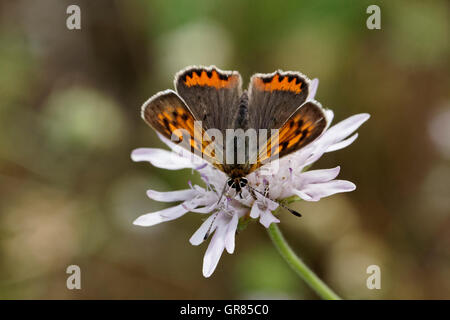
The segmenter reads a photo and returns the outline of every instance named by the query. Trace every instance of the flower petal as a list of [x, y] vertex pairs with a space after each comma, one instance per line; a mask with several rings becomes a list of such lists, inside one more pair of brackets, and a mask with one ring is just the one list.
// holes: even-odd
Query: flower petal
[[309, 91], [308, 96], [306, 101], [314, 100], [315, 98], [315, 97], [319, 83], [319, 79], [315, 78], [316, 79], [311, 80], [309, 88]]
[[187, 159], [191, 162], [193, 167], [196, 168], [200, 167], [206, 163], [207, 165], [207, 162], [200, 156], [198, 156], [182, 147], [181, 144], [176, 143], [168, 139], [161, 134], [157, 132], [157, 134], [161, 141], [167, 145], [174, 153], [183, 158]]
[[326, 152], [330, 152], [339, 150], [344, 148], [348, 146], [354, 142], [357, 138], [358, 137], [358, 133], [355, 134], [349, 138], [348, 138], [337, 143], [333, 144], [327, 148]]
[[150, 226], [164, 222], [176, 219], [188, 212], [181, 204], [176, 206], [172, 207], [159, 211], [142, 215], [136, 219], [133, 223], [134, 225], [145, 226]]
[[254, 202], [251, 209], [250, 213], [250, 217], [255, 219], [259, 217], [260, 216], [262, 211], [260, 209], [258, 205], [257, 201], [254, 201]]
[[239, 220], [238, 214], [233, 214], [233, 216], [231, 220], [228, 225], [225, 240], [225, 245], [227, 252], [231, 254], [234, 252], [235, 244], [235, 235]]
[[311, 196], [310, 196], [304, 192], [303, 191], [294, 189], [293, 192], [296, 195], [302, 199], [306, 201], [313, 201]]
[[324, 183], [310, 184], [301, 190], [295, 190], [294, 192], [300, 197], [305, 200], [310, 201], [317, 201], [324, 197], [326, 197], [338, 193], [345, 192], [349, 192], [355, 190], [356, 186], [352, 182], [344, 180], [334, 180]]
[[214, 203], [209, 206], [205, 206], [200, 208], [191, 208], [189, 211], [196, 213], [199, 213], [204, 214], [212, 212], [217, 206], [216, 203]]
[[267, 210], [262, 212], [259, 222], [264, 226], [267, 228], [269, 228], [270, 224], [273, 223], [278, 223], [281, 221], [275, 217], [271, 212]]
[[311, 184], [327, 182], [335, 178], [336, 178], [340, 171], [340, 167], [338, 165], [337, 167], [329, 169], [312, 170], [301, 173], [298, 178], [300, 184], [304, 186]]
[[203, 273], [204, 277], [209, 277], [214, 271], [219, 261], [223, 251], [225, 247], [225, 240], [226, 226], [220, 225], [214, 234], [208, 247], [203, 260]]
[[[209, 228], [215, 217], [215, 214], [213, 214], [208, 217], [191, 237], [189, 240], [192, 245], [198, 245], [204, 242], [206, 233], [207, 233]], [[217, 225], [215, 223], [211, 228], [210, 232], [214, 231]]]
[[187, 189], [183, 190], [174, 191], [166, 192], [160, 192], [153, 190], [147, 190], [147, 196], [152, 199], [157, 201], [164, 202], [168, 202], [183, 201], [191, 199], [197, 194], [197, 191], [192, 189]]
[[370, 114], [365, 113], [354, 115], [342, 121], [328, 129], [323, 136], [322, 139], [329, 143], [328, 145], [330, 145], [340, 141], [347, 137], [356, 130], [366, 121], [370, 118]]
[[187, 158], [182, 157], [171, 151], [155, 148], [139, 148], [132, 151], [131, 156], [132, 160], [136, 162], [144, 161], [148, 161], [154, 166], [160, 168], [171, 170], [177, 170], [187, 168], [193, 168], [194, 164]]
[[327, 128], [329, 127], [332, 122], [332, 121], [334, 117], [334, 112], [330, 109], [325, 109], [324, 111], [326, 119], [327, 119]]

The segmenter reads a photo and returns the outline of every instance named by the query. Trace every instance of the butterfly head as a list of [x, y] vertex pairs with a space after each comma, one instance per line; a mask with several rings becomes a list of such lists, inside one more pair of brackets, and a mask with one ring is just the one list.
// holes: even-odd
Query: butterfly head
[[227, 185], [231, 188], [235, 189], [238, 194], [240, 193], [243, 188], [247, 186], [248, 182], [249, 181], [245, 178], [243, 177], [240, 177], [236, 178], [231, 178], [227, 181]]

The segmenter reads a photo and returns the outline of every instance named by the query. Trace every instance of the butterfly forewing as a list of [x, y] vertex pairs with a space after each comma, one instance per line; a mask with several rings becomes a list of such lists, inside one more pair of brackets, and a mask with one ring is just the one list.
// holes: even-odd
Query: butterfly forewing
[[242, 82], [240, 74], [235, 71], [223, 71], [213, 66], [209, 67], [190, 67], [178, 73], [175, 78], [175, 86], [178, 93], [184, 100], [191, 110], [193, 114], [197, 119], [202, 121], [203, 126], [206, 130], [212, 128], [221, 130], [224, 135], [226, 129], [234, 128], [234, 124], [239, 104], [239, 100], [242, 92], [241, 86]]
[[[167, 90], [157, 94], [148, 100], [142, 107], [142, 118], [152, 127], [166, 138], [174, 142], [178, 142], [189, 151], [199, 155], [220, 169], [221, 169], [221, 161], [218, 161], [214, 152], [215, 148], [211, 148], [210, 143], [214, 144], [211, 140], [207, 138], [207, 135], [202, 127], [196, 126], [196, 119], [190, 109], [178, 95], [178, 94], [171, 90]], [[188, 144], [182, 139], [189, 139]]]
[[277, 71], [271, 74], [256, 74], [251, 77], [249, 88], [249, 126], [256, 129], [279, 129], [291, 115], [305, 102], [308, 95], [309, 87], [309, 80], [301, 74], [296, 72], [287, 72]]

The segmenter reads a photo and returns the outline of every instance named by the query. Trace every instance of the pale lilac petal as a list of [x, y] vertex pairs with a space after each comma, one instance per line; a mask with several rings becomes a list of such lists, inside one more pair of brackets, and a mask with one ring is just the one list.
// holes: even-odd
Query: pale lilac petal
[[189, 154], [182, 152], [185, 151], [191, 153], [176, 143], [167, 138], [158, 132], [156, 132], [160, 140], [164, 143], [171, 149], [175, 152], [178, 153], [182, 153], [183, 155], [187, 155]]
[[289, 184], [287, 184], [280, 189], [282, 189], [277, 198], [278, 199], [284, 199], [292, 196], [295, 195], [293, 192], [292, 186]]
[[340, 167], [338, 165], [337, 167], [329, 169], [312, 170], [301, 173], [297, 179], [299, 180], [298, 182], [302, 185], [307, 185], [313, 183], [318, 183], [327, 182], [335, 178], [336, 178], [340, 171]]
[[349, 192], [355, 190], [356, 186], [352, 182], [344, 180], [333, 180], [328, 182], [308, 185], [300, 191], [305, 194], [311, 198], [309, 200], [305, 198], [298, 194], [302, 199], [309, 201], [317, 201], [324, 197], [326, 197], [338, 193], [345, 192]]
[[204, 277], [209, 277], [214, 271], [219, 261], [225, 247], [225, 237], [226, 229], [223, 225], [217, 229], [213, 236], [205, 254], [203, 261], [203, 273]]
[[[259, 217], [260, 218], [259, 222], [267, 228], [272, 222], [279, 222], [279, 220], [272, 215], [271, 211], [275, 210], [279, 205], [278, 203], [269, 199], [265, 198], [261, 194], [256, 194], [258, 199], [254, 202], [250, 212], [250, 217], [255, 219]], [[260, 209], [264, 207], [266, 209]]]
[[169, 148], [174, 149], [178, 146], [174, 143], [174, 142], [169, 139], [168, 139], [164, 136], [158, 132], [156, 132], [157, 135], [162, 142], [166, 144]]
[[332, 121], [334, 117], [334, 112], [330, 109], [325, 109], [324, 111], [326, 119], [327, 119], [327, 128], [329, 127], [332, 122]]
[[266, 199], [266, 203], [269, 211], [272, 211], [276, 209], [277, 207], [278, 209], [279, 204], [276, 202], [269, 199]]
[[212, 205], [199, 208], [194, 208], [190, 209], [191, 212], [204, 214], [212, 212], [213, 210], [217, 208], [217, 207], [216, 203], [213, 203]]
[[183, 190], [174, 191], [166, 192], [160, 192], [153, 190], [148, 190], [147, 192], [147, 196], [152, 199], [158, 201], [163, 202], [167, 202], [184, 201], [190, 199], [192, 199], [197, 193], [197, 191], [192, 189], [187, 189]]
[[255, 201], [252, 206], [250, 213], [250, 217], [255, 219], [259, 217], [262, 211], [260, 209], [257, 203], [257, 201]]
[[356, 130], [366, 121], [370, 118], [370, 114], [365, 113], [354, 115], [344, 120], [333, 126], [327, 130], [322, 138], [331, 144], [338, 142], [349, 136], [351, 134]]
[[169, 148], [171, 148], [174, 153], [183, 158], [187, 159], [192, 163], [192, 167], [195, 168], [200, 167], [207, 163], [202, 157], [187, 150], [177, 143], [174, 142], [168, 139], [159, 133], [157, 131], [157, 134], [161, 141], [166, 144]]
[[319, 79], [315, 78], [316, 79], [311, 80], [309, 88], [309, 92], [308, 94], [307, 101], [314, 100], [315, 98], [315, 97], [319, 83]]
[[215, 223], [212, 227], [211, 224], [215, 218], [215, 214], [213, 214], [208, 217], [191, 237], [189, 240], [192, 245], [198, 245], [204, 242], [204, 239], [207, 232], [211, 225], [211, 229], [210, 232], [213, 232], [217, 226]]
[[188, 212], [181, 204], [176, 206], [172, 207], [159, 211], [142, 215], [136, 219], [133, 223], [134, 225], [145, 226], [150, 226], [164, 222], [176, 219]]
[[225, 239], [225, 247], [228, 253], [232, 254], [234, 252], [235, 244], [235, 235], [239, 220], [238, 214], [234, 214], [231, 220], [228, 225], [227, 231]]
[[325, 153], [327, 146], [326, 144], [321, 142], [321, 139], [319, 139], [318, 144], [315, 145], [315, 150], [314, 150], [310, 153], [308, 158], [303, 162], [302, 167], [303, 168], [312, 164], [315, 162]]
[[330, 152], [339, 150], [344, 148], [348, 146], [354, 142], [357, 138], [358, 137], [358, 133], [355, 134], [349, 138], [348, 138], [337, 143], [333, 144], [327, 148], [326, 152]]
[[300, 190], [293, 189], [293, 193], [302, 199], [306, 201], [313, 201], [311, 196], [310, 196], [304, 192]]
[[262, 212], [261, 215], [259, 222], [264, 226], [267, 228], [269, 228], [270, 224], [273, 223], [278, 223], [281, 221], [275, 217], [271, 212], [267, 210]]
[[187, 168], [191, 168], [195, 165], [188, 159], [182, 157], [171, 151], [155, 148], [140, 148], [132, 151], [131, 157], [133, 161], [138, 162], [142, 161], [146, 161], [150, 162], [154, 166], [160, 168], [171, 170], [177, 170]]
[[186, 209], [193, 212], [204, 213], [208, 213], [210, 212], [217, 207], [217, 195], [215, 192], [211, 191], [207, 192], [203, 190], [201, 191], [204, 193], [190, 200], [185, 201], [183, 205]]

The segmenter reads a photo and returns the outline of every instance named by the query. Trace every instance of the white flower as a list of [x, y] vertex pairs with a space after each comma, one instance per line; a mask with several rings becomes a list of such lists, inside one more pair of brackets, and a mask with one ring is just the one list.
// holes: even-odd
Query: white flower
[[251, 218], [260, 218], [259, 222], [267, 228], [268, 228], [272, 222], [277, 223], [281, 222], [274, 216], [273, 217], [272, 211], [276, 209], [279, 205], [275, 202], [265, 197], [260, 194], [256, 193], [257, 200], [255, 200], [251, 208], [250, 215]]
[[[267, 229], [271, 223], [281, 222], [271, 213], [278, 207], [278, 203], [263, 196], [264, 192], [269, 192], [272, 200], [281, 200], [293, 196], [297, 196], [306, 201], [316, 201], [336, 193], [353, 191], [356, 187], [353, 183], [345, 180], [335, 180], [340, 170], [340, 166], [330, 169], [326, 169], [305, 171], [305, 169], [319, 159], [324, 153], [338, 150], [346, 147], [357, 139], [357, 133], [350, 136], [355, 131], [369, 118], [369, 114], [356, 114], [329, 128], [317, 139], [305, 147], [294, 153], [266, 166], [278, 166], [277, 172], [269, 175], [264, 175], [258, 170], [248, 175], [248, 184], [258, 191], [252, 196], [246, 187], [242, 191], [242, 200], [239, 196], [232, 198], [224, 197], [219, 201], [220, 194], [228, 178], [225, 174], [211, 165], [182, 149], [170, 141], [159, 135], [160, 139], [170, 147], [172, 151], [150, 148], [135, 149], [131, 155], [132, 161], [147, 161], [159, 168], [174, 170], [190, 168], [199, 172], [206, 185], [205, 189], [197, 185], [192, 186], [189, 181], [190, 188], [178, 191], [162, 192], [147, 190], [148, 197], [157, 201], [170, 202], [181, 201], [182, 203], [157, 212], [148, 213], [139, 217], [134, 221], [134, 225], [145, 226], [151, 226], [159, 223], [176, 219], [189, 212], [204, 214], [211, 214], [190, 239], [191, 244], [196, 245], [202, 244], [208, 234], [213, 234], [205, 254], [203, 262], [203, 275], [208, 278], [215, 270], [224, 249], [230, 254], [234, 252], [235, 244], [235, 234], [239, 223], [239, 219], [245, 216], [257, 219]], [[313, 79], [312, 88], [308, 100], [313, 99], [317, 89], [318, 81]], [[332, 121], [333, 113], [330, 109], [325, 111], [328, 123]]]

